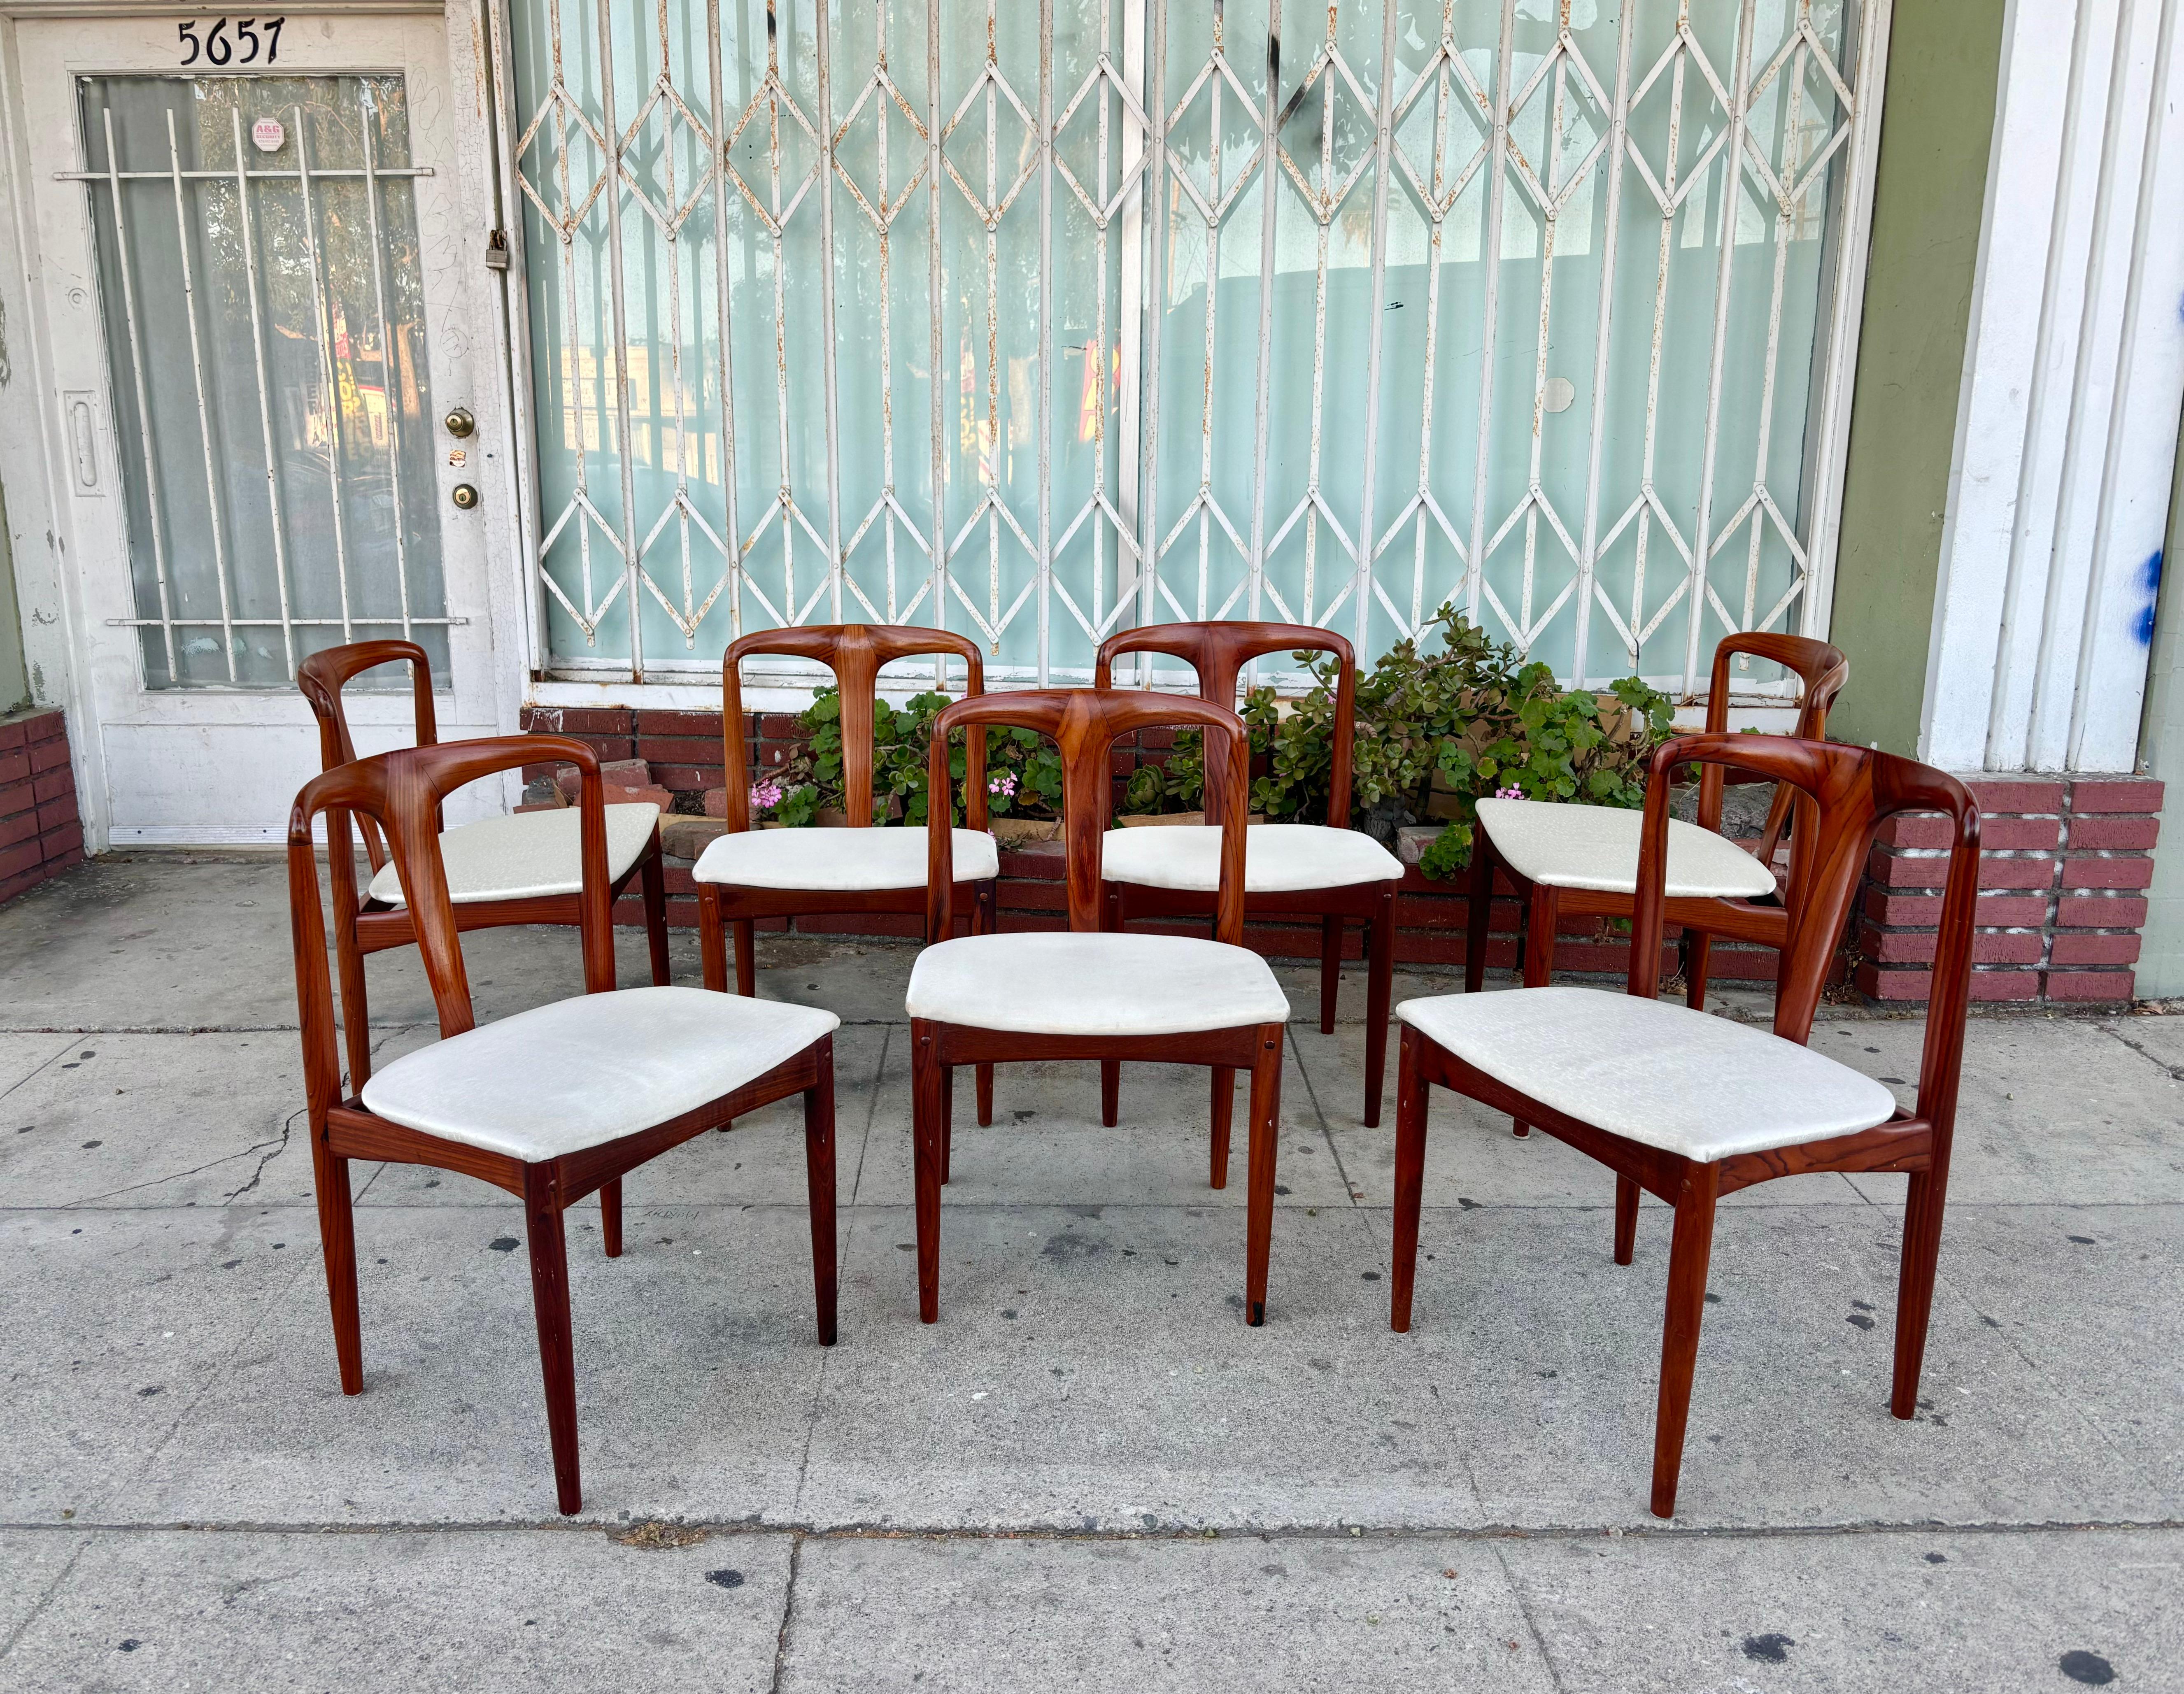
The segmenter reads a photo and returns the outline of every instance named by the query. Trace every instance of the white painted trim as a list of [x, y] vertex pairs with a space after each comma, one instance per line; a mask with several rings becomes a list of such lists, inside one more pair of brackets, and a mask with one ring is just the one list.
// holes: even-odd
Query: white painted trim
[[1946, 769], [2132, 770], [2148, 649], [2137, 626], [2151, 591], [2145, 564], [2161, 547], [2184, 391], [2184, 66], [2174, 48], [2181, 0], [2013, 0], [2004, 22], [2003, 64], [1921, 714], [1919, 754]]

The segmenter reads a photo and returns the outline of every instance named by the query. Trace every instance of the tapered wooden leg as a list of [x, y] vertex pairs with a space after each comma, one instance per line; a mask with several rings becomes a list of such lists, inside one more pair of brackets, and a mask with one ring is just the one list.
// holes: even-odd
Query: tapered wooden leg
[[1616, 1264], [1626, 1266], [1632, 1264], [1635, 1249], [1635, 1238], [1640, 1201], [1640, 1187], [1634, 1179], [1618, 1174], [1617, 1178], [1613, 1241], [1613, 1258]]
[[950, 1181], [952, 1154], [953, 1088], [954, 1066], [944, 1066], [941, 1067], [942, 1110], [939, 1128], [939, 1180], [944, 1185]]
[[332, 1154], [320, 1129], [312, 1137], [314, 1176], [339, 1378], [343, 1394], [354, 1395], [362, 1392], [360, 1327], [348, 1160]]
[[1403, 1030], [1398, 1066], [1396, 1161], [1394, 1179], [1390, 1323], [1395, 1332], [1407, 1332], [1410, 1329], [1420, 1224], [1424, 1162], [1426, 1146], [1429, 1085], [1423, 1076], [1424, 1036], [1407, 1025]]
[[599, 1192], [603, 1240], [605, 1256], [610, 1258], [621, 1257], [623, 1249], [622, 1214], [622, 1192], [621, 1179], [617, 1178], [603, 1184]]
[[803, 1094], [808, 1197], [818, 1338], [821, 1346], [833, 1346], [836, 1342], [838, 1268], [834, 1081], [831, 1037], [823, 1045], [816, 1084]]
[[[1537, 883], [1529, 888], [1522, 947], [1522, 984], [1527, 988], [1547, 986], [1551, 980], [1558, 912], [1558, 890]], [[1513, 1134], [1518, 1137], [1529, 1137], [1531, 1127], [1521, 1118], [1513, 1118]]]
[[725, 938], [720, 896], [715, 886], [706, 883], [698, 883], [700, 960], [703, 987], [713, 992], [726, 992], [727, 978]]
[[974, 1066], [977, 1120], [981, 1128], [990, 1126], [994, 1118], [994, 1066], [990, 1062], [980, 1062]]
[[1929, 1324], [1942, 1224], [1947, 1173], [1945, 1154], [1935, 1168], [1911, 1173], [1907, 1197], [1900, 1271], [1891, 1411], [1898, 1419], [1914, 1418]]
[[1225, 1190], [1228, 1178], [1235, 1076], [1234, 1071], [1222, 1065], [1212, 1068], [1210, 1186], [1216, 1190]]
[[577, 1513], [582, 1504], [571, 1326], [563, 1218], [551, 1165], [526, 1166], [524, 1197], [541, 1367], [559, 1508], [565, 1516]]
[[640, 872], [641, 889], [645, 915], [653, 985], [669, 986], [671, 981], [668, 944], [664, 870], [662, 860], [656, 849], [644, 860]]
[[1273, 1023], [1261, 1026], [1251, 1075], [1248, 1140], [1247, 1243], [1245, 1310], [1247, 1323], [1255, 1327], [1264, 1323], [1277, 1162], [1284, 1026]]
[[1719, 1181], [1718, 1166], [1694, 1164], [1689, 1167], [1676, 1206], [1669, 1262], [1650, 1508], [1657, 1517], [1673, 1518], [1702, 1316]]
[[913, 1022], [913, 1123], [918, 1294], [921, 1322], [937, 1323], [942, 1156], [943, 1070], [935, 1056], [933, 1034], [922, 1022]]
[[1396, 939], [1395, 904], [1396, 883], [1387, 884], [1376, 913], [1367, 927], [1368, 1003], [1366, 1039], [1366, 1095], [1363, 1123], [1369, 1128], [1380, 1125], [1389, 1030]]
[[1495, 861], [1491, 839], [1483, 825], [1475, 827], [1470, 872], [1471, 883], [1465, 956], [1465, 992], [1476, 993], [1482, 991], [1490, 924], [1490, 911]]
[[366, 978], [363, 955], [356, 945], [352, 924], [346, 937], [337, 934], [337, 957], [341, 985], [341, 1015], [349, 1070], [346, 1092], [351, 1099], [359, 1095], [370, 1073], [370, 1041]]
[[736, 992], [742, 997], [755, 997], [755, 937], [754, 920], [740, 917], [732, 922], [737, 986]]
[[[994, 1118], [994, 1065], [989, 1061], [974, 1065], [977, 1121], [981, 1127], [990, 1127]], [[989, 880], [978, 884], [975, 912], [977, 933], [986, 934], [997, 933], [997, 906], [996, 883]]]
[[1708, 984], [1712, 936], [1705, 932], [1687, 931], [1685, 936], [1685, 969], [1687, 1006], [1692, 1009], [1703, 1010]]
[[1339, 916], [1329, 914], [1322, 917], [1322, 933], [1320, 1002], [1320, 1032], [1324, 1034], [1334, 1034], [1338, 1005], [1344, 921]]
[[1100, 1060], [1100, 1064], [1101, 1101], [1101, 1121], [1104, 1127], [1115, 1128], [1118, 1122], [1121, 1062], [1117, 1060]]

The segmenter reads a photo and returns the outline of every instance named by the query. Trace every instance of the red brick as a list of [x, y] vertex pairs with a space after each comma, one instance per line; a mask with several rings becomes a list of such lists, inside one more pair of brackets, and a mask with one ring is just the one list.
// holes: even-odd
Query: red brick
[[50, 867], [58, 861], [70, 858], [71, 855], [80, 860], [82, 840], [81, 825], [72, 821], [41, 833], [41, 841], [44, 861]]
[[2151, 885], [2154, 861], [2146, 856], [2107, 857], [2073, 857], [2064, 860], [2061, 884], [2065, 889], [2141, 889]]
[[1174, 744], [1176, 732], [1172, 727], [1157, 727], [1140, 731], [1137, 743], [1142, 749], [1148, 751], [1165, 751], [1173, 748]]
[[2056, 861], [2050, 856], [2000, 857], [1982, 854], [1980, 870], [1980, 885], [1982, 889], [2048, 890], [2055, 886]]
[[2044, 978], [2045, 995], [2050, 1001], [2080, 1003], [2112, 1003], [2127, 1001], [2133, 997], [2135, 974], [2128, 970], [2048, 972]]
[[0, 881], [42, 867], [43, 863], [43, 854], [39, 842], [31, 840], [0, 850]]
[[36, 838], [39, 832], [38, 819], [35, 810], [0, 820], [0, 849], [10, 847], [22, 841]]
[[43, 742], [33, 742], [28, 749], [31, 767], [35, 773], [67, 766], [70, 760], [66, 739], [56, 738]]
[[676, 797], [670, 790], [655, 785], [621, 788], [609, 786], [603, 795], [606, 804], [652, 803], [664, 813], [671, 811]]
[[[1861, 955], [1884, 965], [1912, 964], [1931, 966], [1939, 947], [1936, 930], [1880, 930], [1869, 924], [1862, 930], [1858, 945]], [[2035, 930], [1975, 932], [1973, 957], [1975, 964], [2036, 965], [2041, 962], [2045, 938]]]
[[48, 873], [42, 865], [13, 876], [0, 876], [0, 905], [3, 903], [47, 880]]
[[2073, 813], [2153, 814], [2162, 810], [2164, 784], [2153, 778], [2080, 778], [2072, 783], [2070, 800]]
[[722, 762], [723, 746], [720, 738], [699, 736], [640, 735], [636, 741], [636, 756], [649, 761], [684, 765], [710, 765], [717, 770]]
[[639, 709], [635, 715], [635, 733], [641, 737], [676, 737], [700, 736], [709, 738], [716, 747], [720, 744], [723, 721], [722, 713]]
[[1946, 849], [1953, 842], [1953, 826], [1948, 819], [1936, 813], [1901, 813], [1883, 820], [1876, 833], [1875, 839], [1881, 845], [1901, 848]]
[[901, 913], [847, 913], [797, 917], [794, 922], [798, 933], [872, 935], [922, 939], [924, 921], [922, 916]]
[[17, 780], [0, 784], [0, 816], [11, 816], [17, 812], [32, 810], [36, 804], [35, 784], [26, 772]]
[[28, 745], [28, 719], [0, 719], [0, 752], [17, 750]]
[[2031, 817], [2007, 815], [1982, 818], [1981, 846], [1984, 852], [2053, 850], [2061, 844], [2063, 820], [2053, 817]]
[[2070, 846], [2075, 849], [2148, 851], [2156, 846], [2161, 822], [2155, 816], [2074, 816], [2070, 825]]
[[576, 735], [627, 736], [633, 733], [633, 712], [629, 707], [604, 707], [595, 708], [565, 707], [550, 709], [558, 719], [554, 727], [561, 733]]
[[2114, 933], [2067, 932], [2057, 933], [2053, 939], [2049, 962], [2055, 967], [2121, 967], [2135, 965], [2141, 954], [2142, 939], [2137, 933]]
[[0, 754], [0, 788], [26, 779], [31, 776], [31, 766], [27, 750], [19, 749]]
[[795, 715], [770, 713], [757, 716], [757, 733], [763, 738], [794, 739], [801, 734]]
[[694, 766], [656, 762], [652, 768], [653, 779], [659, 786], [677, 792], [700, 792], [720, 783], [723, 771], [718, 764], [709, 766]]
[[63, 851], [58, 857], [48, 855], [43, 867], [45, 876], [50, 878], [84, 862], [84, 855], [79, 846]]
[[[1885, 969], [1866, 960], [1858, 965], [1854, 980], [1860, 991], [1875, 1000], [1894, 1002], [1922, 1002], [1930, 998], [1931, 971], [1914, 969]], [[2039, 995], [2040, 977], [2038, 972], [1997, 969], [1975, 971], [1970, 980], [1970, 997], [1975, 1002], [2033, 1001]]]
[[39, 829], [42, 832], [50, 830], [60, 825], [76, 822], [80, 816], [75, 795], [72, 792], [60, 798], [37, 806], [36, 814]]
[[2065, 784], [2059, 779], [1986, 777], [1965, 778], [1965, 784], [1986, 813], [2059, 813], [2063, 808]]
[[47, 772], [34, 779], [33, 792], [36, 800], [42, 805], [74, 794], [73, 773], [66, 766], [56, 770]]
[[2139, 929], [2144, 926], [2148, 911], [2147, 900], [2123, 895], [2078, 895], [2064, 897], [2058, 902], [2057, 926], [2072, 928]]

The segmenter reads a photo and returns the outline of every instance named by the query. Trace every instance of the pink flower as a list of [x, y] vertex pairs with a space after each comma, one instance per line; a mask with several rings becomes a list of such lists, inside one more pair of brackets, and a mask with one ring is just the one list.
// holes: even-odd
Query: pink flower
[[1000, 772], [990, 777], [988, 785], [989, 794], [1012, 798], [1017, 790], [1017, 778], [1012, 773]]
[[749, 793], [749, 803], [753, 814], [762, 815], [772, 811], [780, 804], [784, 796], [783, 788], [779, 782], [770, 779], [762, 779], [751, 784]]
[[1498, 800], [1520, 800], [1524, 797], [1522, 789], [1515, 785], [1496, 788], [1493, 797]]

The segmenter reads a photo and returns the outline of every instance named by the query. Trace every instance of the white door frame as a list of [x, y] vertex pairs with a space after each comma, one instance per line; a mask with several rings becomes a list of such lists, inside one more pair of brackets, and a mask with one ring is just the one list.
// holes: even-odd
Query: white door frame
[[[439, 713], [447, 738], [515, 731], [524, 672], [517, 585], [503, 565], [518, 548], [502, 340], [486, 251], [493, 220], [493, 151], [476, 14], [470, 4], [376, 3], [259, 8], [0, 3], [0, 230], [25, 260], [0, 287], [11, 325], [9, 379], [0, 409], [0, 476], [8, 490], [26, 616], [25, 642], [44, 698], [69, 705], [87, 846], [278, 842], [294, 792], [318, 767], [315, 724], [295, 690], [146, 690], [140, 673], [129, 575], [88, 192], [58, 174], [82, 169], [75, 79], [78, 75], [177, 72], [176, 23], [192, 17], [286, 15], [279, 72], [292, 75], [398, 71], [406, 79], [413, 158], [432, 173], [415, 179], [434, 410], [464, 405], [478, 421], [463, 466], [452, 465], [435, 419], [434, 470], [447, 594], [454, 699]], [[363, 750], [405, 743], [411, 729], [407, 698], [365, 698], [351, 711]], [[513, 779], [469, 794], [454, 815], [501, 810]], [[484, 497], [475, 511], [454, 511], [449, 493], [457, 482], [473, 482]]]

